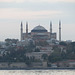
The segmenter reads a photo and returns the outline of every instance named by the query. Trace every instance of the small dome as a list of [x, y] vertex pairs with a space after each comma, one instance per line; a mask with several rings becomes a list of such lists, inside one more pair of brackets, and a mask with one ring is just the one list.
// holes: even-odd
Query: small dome
[[30, 31], [32, 32], [47, 32], [47, 31], [44, 27], [39, 25], [40, 26], [37, 26]]

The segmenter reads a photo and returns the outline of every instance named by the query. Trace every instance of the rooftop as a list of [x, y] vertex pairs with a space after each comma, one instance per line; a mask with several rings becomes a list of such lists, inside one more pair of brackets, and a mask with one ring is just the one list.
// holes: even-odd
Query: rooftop
[[35, 27], [30, 31], [33, 32], [47, 32], [47, 30], [42, 26], [39, 25]]

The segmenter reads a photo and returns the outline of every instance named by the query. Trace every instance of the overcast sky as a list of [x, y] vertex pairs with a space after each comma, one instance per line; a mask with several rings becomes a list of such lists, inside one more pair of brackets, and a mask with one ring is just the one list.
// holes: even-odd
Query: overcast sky
[[62, 28], [62, 40], [73, 40], [74, 42], [75, 38], [75, 0], [0, 0], [0, 41], [4, 41], [7, 38], [13, 38], [20, 39], [20, 25], [22, 20], [23, 24], [24, 30], [25, 33], [25, 25], [26, 21], [28, 21], [29, 27], [29, 32], [36, 26], [40, 24], [40, 25], [44, 27], [49, 31], [50, 27], [49, 28], [50, 24], [50, 21], [52, 21], [53, 27], [53, 32], [56, 32], [57, 34], [57, 40], [59, 37], [59, 31], [58, 33], [59, 29], [59, 24], [58, 26], [59, 20], [61, 20]]

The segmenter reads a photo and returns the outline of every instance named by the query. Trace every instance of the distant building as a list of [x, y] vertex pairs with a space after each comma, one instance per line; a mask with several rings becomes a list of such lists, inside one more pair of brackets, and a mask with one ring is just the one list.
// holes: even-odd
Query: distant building
[[26, 40], [27, 37], [27, 39], [32, 38], [35, 42], [42, 41], [46, 41], [52, 39], [57, 39], [57, 34], [52, 32], [52, 23], [50, 23], [50, 32], [46, 31], [48, 30], [43, 27], [44, 26], [39, 25], [33, 28], [29, 34], [28, 31], [28, 23], [26, 21], [26, 33], [23, 33], [23, 25], [21, 21], [21, 41], [24, 40]]
[[45, 54], [50, 55], [50, 51], [46, 51], [44, 52], [36, 52], [26, 53], [26, 56], [30, 58], [31, 57], [35, 57], [35, 59], [42, 59], [42, 55]]

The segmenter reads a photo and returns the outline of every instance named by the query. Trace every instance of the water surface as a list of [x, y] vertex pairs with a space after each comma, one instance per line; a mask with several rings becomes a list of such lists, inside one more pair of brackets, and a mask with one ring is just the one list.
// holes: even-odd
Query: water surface
[[0, 70], [0, 75], [75, 75], [75, 70]]

